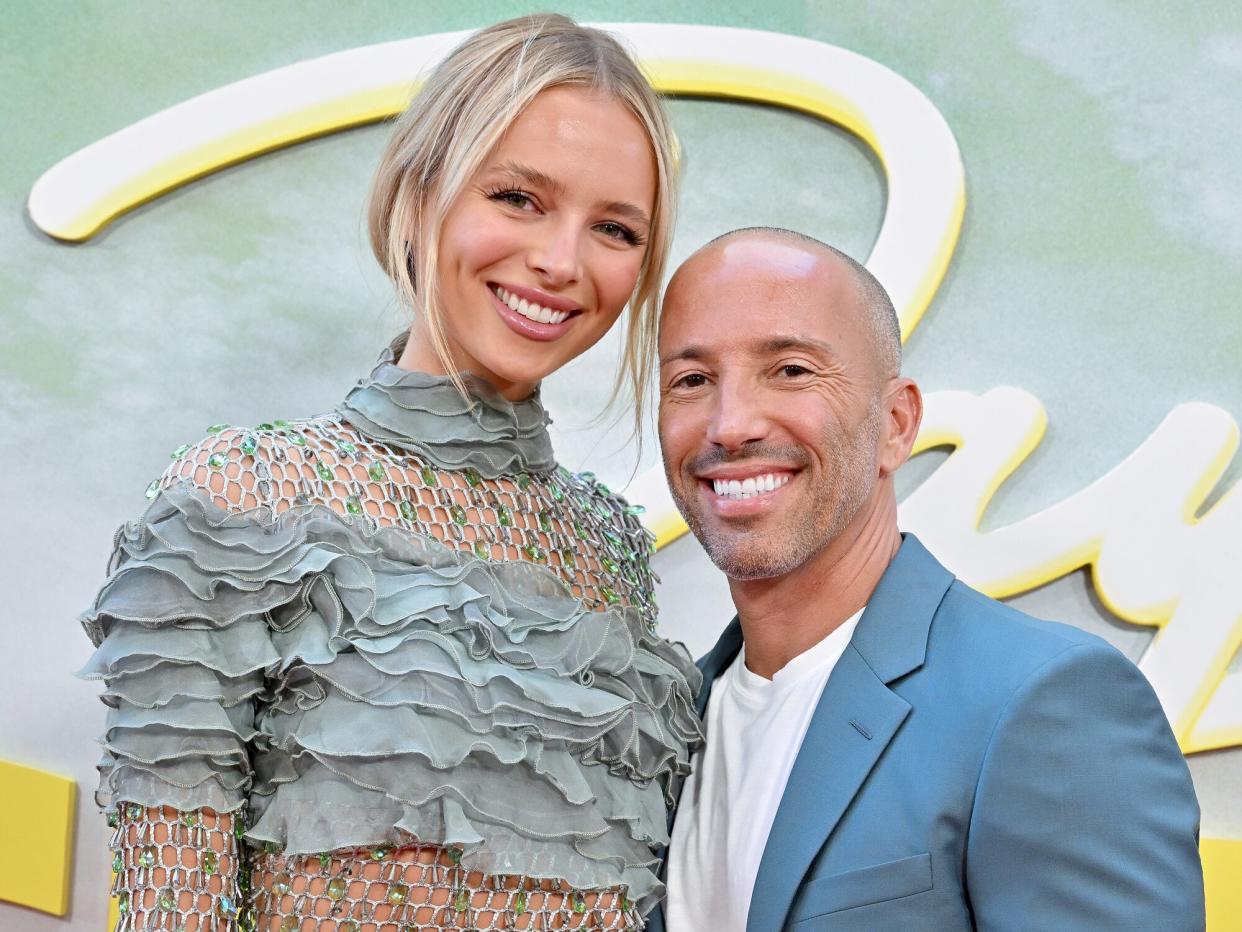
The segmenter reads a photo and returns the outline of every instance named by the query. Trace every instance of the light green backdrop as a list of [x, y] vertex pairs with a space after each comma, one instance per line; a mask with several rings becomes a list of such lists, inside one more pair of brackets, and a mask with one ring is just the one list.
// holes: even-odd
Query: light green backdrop
[[[69, 153], [164, 107], [237, 79], [328, 52], [418, 34], [473, 27], [529, 9], [516, 3], [27, 3], [6, 6], [0, 24], [0, 469], [7, 526], [0, 539], [5, 694], [0, 756], [73, 775], [85, 790], [93, 786], [93, 737], [102, 718], [91, 686], [66, 679], [89, 651], [73, 620], [100, 582], [113, 528], [143, 506], [142, 488], [166, 465], [168, 452], [216, 421], [246, 423], [318, 412], [335, 403], [402, 321], [366, 248], [360, 209], [385, 130], [376, 126], [318, 140], [229, 169], [137, 210], [82, 247], [59, 246], [38, 233], [24, 217], [24, 199], [37, 175]], [[902, 2], [670, 3], [614, 1], [563, 8], [586, 21], [678, 21], [744, 26], [804, 35], [859, 52], [896, 70], [932, 98], [957, 136], [967, 171], [968, 208], [960, 245], [942, 290], [907, 349], [907, 368], [929, 391], [1019, 385], [1043, 400], [1051, 422], [1044, 443], [998, 495], [985, 529], [1039, 511], [1101, 475], [1142, 442], [1176, 403], [1205, 400], [1241, 416], [1242, 175], [1237, 162], [1242, 112], [1242, 7], [1235, 3]], [[861, 144], [830, 127], [782, 111], [680, 100], [670, 107], [685, 149], [685, 193], [675, 258], [730, 227], [762, 223], [797, 227], [865, 258], [878, 229], [884, 201], [883, 173]], [[589, 424], [606, 399], [592, 372], [612, 367], [616, 341], [609, 340], [546, 386], [563, 461], [623, 485], [635, 464], [608, 430]], [[664, 554], [669, 626], [701, 645], [724, 623], [723, 591], [688, 544]], [[103, 928], [103, 830], [86, 798], [80, 812], [74, 906], [69, 924], [21, 912], [22, 929]], [[1238, 751], [1199, 755], [1192, 762], [1209, 833], [1242, 836]], [[1080, 575], [1019, 600], [1031, 610], [1103, 631], [1135, 656], [1148, 634], [1103, 619]], [[902, 480], [907, 489], [930, 467], [926, 456]], [[639, 469], [656, 462], [650, 442]]]

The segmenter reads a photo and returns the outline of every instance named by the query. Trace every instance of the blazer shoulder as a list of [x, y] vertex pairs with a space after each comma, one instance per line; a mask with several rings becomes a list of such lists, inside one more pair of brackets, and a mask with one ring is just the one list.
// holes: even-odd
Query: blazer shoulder
[[989, 597], [955, 579], [938, 608], [929, 638], [929, 652], [942, 658], [955, 657], [968, 664], [982, 686], [988, 680], [1007, 693], [1060, 655], [1070, 658], [1091, 658], [1112, 667], [1134, 667], [1133, 663], [1104, 639], [1069, 624], [1039, 619]]

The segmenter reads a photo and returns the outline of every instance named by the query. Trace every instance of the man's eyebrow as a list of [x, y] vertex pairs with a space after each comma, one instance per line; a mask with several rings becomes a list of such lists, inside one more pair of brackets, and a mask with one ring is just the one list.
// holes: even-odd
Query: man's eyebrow
[[828, 343], [811, 337], [785, 336], [778, 336], [764, 341], [760, 348], [761, 352], [765, 354], [777, 353], [792, 349], [799, 349], [823, 356], [833, 361], [838, 361], [840, 357], [836, 350]]
[[695, 345], [691, 345], [659, 357], [659, 364], [663, 366], [675, 361], [688, 360], [698, 360], [706, 358], [710, 354], [703, 348]]

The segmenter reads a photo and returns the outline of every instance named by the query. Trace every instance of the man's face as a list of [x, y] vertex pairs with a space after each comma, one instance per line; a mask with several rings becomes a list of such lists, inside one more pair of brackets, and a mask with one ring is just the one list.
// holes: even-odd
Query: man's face
[[660, 379], [659, 429], [669, 486], [682, 514], [717, 566], [734, 580], [769, 578], [790, 573], [835, 540], [874, 499], [879, 477], [879, 450], [883, 435], [882, 386], [851, 271], [839, 260], [788, 242], [739, 238], [695, 256], [675, 277], [666, 296], [659, 343]]

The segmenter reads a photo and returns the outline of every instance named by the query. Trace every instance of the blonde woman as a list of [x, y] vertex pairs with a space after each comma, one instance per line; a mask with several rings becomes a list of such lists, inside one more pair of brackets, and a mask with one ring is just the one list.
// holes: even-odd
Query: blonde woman
[[99, 799], [113, 824], [121, 928], [315, 930], [636, 928], [660, 894], [655, 849], [666, 843], [665, 813], [701, 733], [691, 705], [699, 677], [684, 650], [655, 636], [648, 539], [630, 507], [587, 474], [572, 476], [554, 462], [537, 384], [600, 339], [629, 305], [622, 376], [641, 403], [650, 363], [658, 290], [671, 238], [674, 186], [670, 131], [656, 95], [614, 39], [557, 15], [507, 21], [472, 35], [437, 68], [399, 121], [378, 170], [369, 213], [374, 253], [413, 312], [411, 325], [331, 414], [242, 428], [217, 425], [150, 486], [146, 514], [119, 532], [110, 576], [83, 622], [99, 648], [85, 671], [104, 680], [109, 711]]

